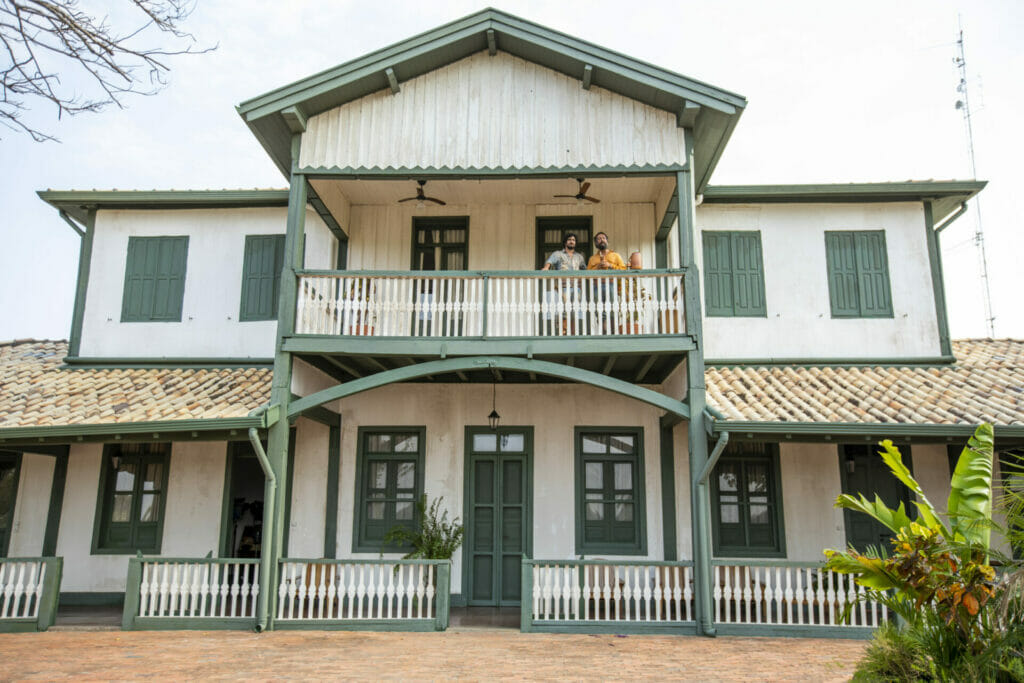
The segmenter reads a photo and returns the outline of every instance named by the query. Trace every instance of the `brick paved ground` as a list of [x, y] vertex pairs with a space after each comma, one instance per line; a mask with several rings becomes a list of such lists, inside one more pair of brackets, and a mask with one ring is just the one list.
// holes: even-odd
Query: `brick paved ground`
[[736, 638], [709, 639], [693, 637], [522, 634], [510, 631], [467, 631], [440, 633], [281, 632], [259, 634], [228, 632], [59, 632], [0, 635], [0, 679], [120, 679], [146, 677], [161, 679], [339, 678], [462, 679], [622, 679], [645, 678], [706, 681], [801, 680], [847, 680], [865, 644], [859, 641], [798, 639]]

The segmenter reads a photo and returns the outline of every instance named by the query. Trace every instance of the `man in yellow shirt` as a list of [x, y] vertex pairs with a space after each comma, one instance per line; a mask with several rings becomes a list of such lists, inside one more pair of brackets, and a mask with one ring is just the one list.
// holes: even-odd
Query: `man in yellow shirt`
[[609, 240], [607, 234], [603, 232], [598, 232], [594, 237], [595, 246], [597, 247], [597, 252], [588, 260], [587, 270], [626, 270], [627, 266], [619, 254], [609, 249]]

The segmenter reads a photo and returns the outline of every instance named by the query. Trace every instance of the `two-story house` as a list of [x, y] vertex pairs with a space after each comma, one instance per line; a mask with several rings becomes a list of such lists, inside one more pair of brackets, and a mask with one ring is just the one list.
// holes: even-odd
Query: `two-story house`
[[[520, 607], [522, 629], [764, 633], [867, 629], [886, 617], [878, 606], [863, 604], [844, 627], [837, 616], [858, 590], [844, 578], [821, 570], [822, 548], [884, 542], [882, 530], [832, 508], [844, 490], [901, 497], [871, 451], [878, 439], [895, 439], [934, 500], [944, 498], [950, 457], [980, 421], [994, 422], [1000, 448], [1024, 443], [1024, 343], [992, 340], [950, 342], [938, 238], [985, 182], [939, 181], [834, 185], [713, 186], [711, 176], [747, 103], [744, 97], [494, 10], [486, 10], [242, 103], [237, 111], [289, 182], [287, 191], [40, 191], [81, 238], [81, 259], [69, 342], [9, 342], [0, 352], [0, 554], [63, 557], [62, 602], [124, 602], [126, 628], [444, 628], [450, 606]], [[416, 527], [422, 495], [461, 520], [466, 538], [450, 562], [403, 562], [384, 537], [396, 525]], [[588, 259], [601, 232], [624, 258], [638, 252], [644, 268], [625, 270], [540, 270], [569, 234]], [[22, 580], [8, 561], [0, 583], [42, 595], [41, 564], [21, 564]]]

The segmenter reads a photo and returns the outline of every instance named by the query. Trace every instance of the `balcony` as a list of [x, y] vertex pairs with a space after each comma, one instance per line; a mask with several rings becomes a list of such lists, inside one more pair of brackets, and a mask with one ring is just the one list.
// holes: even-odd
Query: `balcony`
[[[684, 270], [546, 272], [536, 271], [301, 271], [299, 277], [294, 337], [286, 339], [285, 348], [344, 381], [373, 372], [451, 356], [508, 355], [551, 360], [633, 382], [660, 383], [694, 345], [685, 330]], [[451, 381], [492, 381], [493, 373], [462, 371]], [[500, 381], [536, 381], [535, 376], [511, 374]]]

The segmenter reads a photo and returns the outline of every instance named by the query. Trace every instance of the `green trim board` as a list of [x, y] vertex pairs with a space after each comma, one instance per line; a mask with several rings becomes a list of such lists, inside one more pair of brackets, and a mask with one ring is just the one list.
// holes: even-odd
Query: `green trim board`
[[337, 540], [341, 453], [341, 421], [329, 428], [329, 435], [326, 492], [324, 550], [324, 558], [335, 558], [337, 554]]
[[728, 624], [716, 623], [715, 627], [718, 635], [724, 636], [747, 637], [767, 637], [776, 638], [781, 637], [845, 639], [866, 640], [871, 638], [875, 632], [875, 628], [867, 627], [839, 626], [814, 626], [755, 624]]
[[[533, 555], [533, 525], [534, 431], [532, 426], [503, 426], [496, 430], [481, 426], [466, 426], [464, 434], [463, 515], [466, 537], [462, 546], [462, 600], [468, 605], [505, 606], [519, 605], [522, 599], [522, 558]], [[481, 579], [489, 574], [490, 580], [485, 590], [481, 591]], [[515, 582], [508, 581], [514, 570]]]
[[426, 338], [352, 336], [348, 338], [325, 335], [298, 335], [284, 339], [284, 350], [298, 354], [333, 354], [359, 356], [436, 357], [442, 360], [455, 357], [496, 355], [509, 356], [522, 356], [530, 359], [540, 356], [581, 355], [623, 355], [634, 354], [679, 353], [690, 351], [696, 348], [695, 340], [690, 335], [672, 335], [616, 337], [558, 338], [529, 337], [461, 338], [430, 339]]
[[220, 358], [196, 357], [82, 357], [68, 355], [63, 360], [64, 366], [73, 369], [114, 369], [131, 368], [146, 369], [161, 368], [166, 369], [227, 368], [238, 367], [243, 368], [272, 366], [274, 358], [244, 357], [226, 357]]
[[698, 186], [706, 183], [747, 101], [744, 97], [634, 59], [494, 9], [489, 8], [241, 103], [236, 110], [284, 174], [291, 168], [288, 141], [293, 132], [282, 112], [298, 104], [309, 117], [390, 86], [382, 75], [390, 68], [402, 82], [484, 50], [498, 49], [581, 80], [587, 67], [591, 67], [590, 84], [677, 114], [686, 113], [680, 123], [690, 123], [698, 133]]
[[42, 548], [42, 555], [47, 556], [55, 556], [56, 552], [66, 484], [70, 446], [62, 446], [63, 452], [55, 456], [47, 518]]
[[414, 166], [392, 167], [365, 167], [313, 166], [299, 168], [298, 172], [313, 180], [329, 180], [333, 179], [356, 180], [478, 180], [515, 179], [523, 178], [563, 180], [567, 177], [607, 178], [628, 177], [671, 177], [681, 170], [685, 170], [685, 165], [669, 164], [640, 164], [636, 165], [609, 165], [522, 167], [428, 167]]
[[663, 622], [628, 622], [624, 621], [603, 623], [544, 620], [531, 620], [528, 627], [520, 629], [525, 633], [582, 634], [633, 635], [698, 635], [695, 621], [680, 622], [676, 625], [668, 625]]
[[[765, 557], [786, 557], [782, 485], [778, 445], [773, 443], [742, 443], [730, 442], [716, 465], [710, 481], [713, 552], [716, 557], [737, 557], [742, 558]], [[727, 533], [744, 537], [741, 542], [726, 542], [725, 537]], [[735, 521], [726, 521], [723, 517], [723, 508], [730, 508]], [[763, 513], [762, 522], [753, 523], [759, 509]], [[755, 526], [761, 527], [760, 536], [756, 536]]]
[[[171, 443], [135, 443], [125, 451], [129, 444], [106, 444], [103, 450], [93, 528], [91, 555], [129, 555], [141, 552], [156, 554], [161, 552], [171, 458]], [[156, 513], [156, 520], [146, 519]], [[150, 507], [144, 508], [148, 498]], [[116, 519], [117, 515], [126, 519]]]
[[123, 606], [125, 595], [123, 592], [73, 592], [60, 592], [60, 604], [70, 606]]
[[690, 409], [680, 401], [655, 391], [597, 373], [551, 362], [529, 359], [495, 356], [475, 356], [425, 362], [381, 372], [325, 389], [297, 400], [286, 408], [289, 418], [308, 408], [382, 386], [429, 375], [473, 369], [490, 369], [521, 371], [554, 376], [599, 387], [658, 407], [688, 419], [690, 415]]
[[629, 556], [647, 554], [646, 494], [646, 471], [644, 459], [644, 431], [642, 427], [577, 426], [574, 430], [575, 553], [580, 556], [593, 553]]
[[[405, 547], [383, 545], [383, 538], [392, 526], [403, 524], [412, 528], [417, 522], [416, 503], [424, 493], [424, 470], [426, 442], [426, 429], [422, 426], [360, 426], [357, 431], [357, 445], [353, 515], [352, 552], [393, 552], [406, 551]], [[407, 471], [402, 468], [411, 464], [414, 470], [406, 482]], [[372, 509], [376, 511], [371, 515], [367, 512]]]
[[17, 498], [20, 481], [20, 475], [22, 456], [21, 452], [0, 451], [0, 472], [7, 469], [7, 474], [0, 479], [0, 485], [9, 490], [6, 496], [7, 500], [6, 509], [0, 509], [0, 535], [0, 558], [6, 558], [8, 553], [9, 545], [14, 528], [14, 515], [17, 504]]
[[[76, 289], [68, 349], [68, 356], [78, 356], [80, 349], [91, 264], [92, 249], [94, 240], [96, 212], [95, 208], [87, 208], [85, 212], [83, 223], [85, 229], [81, 236]], [[61, 216], [67, 216], [65, 212], [61, 209]]]
[[[732, 438], [746, 438], [775, 441], [789, 440], [804, 441], [869, 442], [887, 438], [903, 442], [937, 442], [961, 440], [965, 442], [974, 432], [977, 425], [967, 424], [848, 423], [770, 422], [759, 422], [724, 420], [716, 420], [711, 428], [714, 434], [728, 432]], [[996, 425], [994, 429], [997, 443], [1014, 444], [1024, 442], [1024, 425]]]
[[659, 443], [663, 537], [663, 556], [666, 561], [674, 561], [678, 559], [675, 477], [674, 425], [667, 424], [662, 422], [659, 429]]
[[36, 192], [40, 199], [83, 223], [88, 220], [89, 212], [99, 209], [108, 210], [164, 209], [169, 210], [235, 208], [285, 207], [288, 203], [288, 189], [252, 189], [248, 190], [153, 190], [149, 191], [117, 190], [49, 190]]
[[739, 367], [772, 366], [827, 367], [833, 366], [868, 367], [941, 366], [956, 363], [956, 358], [950, 355], [937, 357], [877, 358], [761, 358], [727, 359], [705, 358], [705, 365], [710, 366]]
[[15, 445], [49, 444], [127, 440], [133, 437], [151, 441], [168, 440], [220, 440], [227, 436], [242, 438], [249, 428], [266, 428], [265, 418], [251, 417], [96, 424], [81, 424], [6, 428], [0, 429], [0, 449], [8, 444]]

